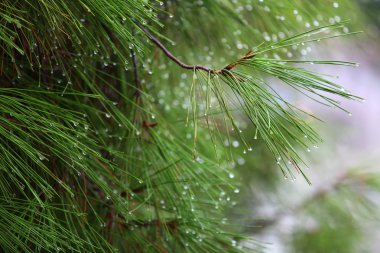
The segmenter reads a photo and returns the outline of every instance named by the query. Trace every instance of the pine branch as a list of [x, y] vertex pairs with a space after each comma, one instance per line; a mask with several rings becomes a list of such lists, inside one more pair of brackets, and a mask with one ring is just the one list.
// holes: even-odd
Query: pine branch
[[160, 40], [150, 33], [148, 29], [141, 25], [141, 24], [137, 23], [137, 24], [144, 32], [153, 43], [158, 46], [167, 57], [173, 61], [179, 66], [185, 69], [192, 70], [201, 70], [211, 74], [220, 74], [226, 76], [232, 77], [233, 78], [237, 78], [229, 72], [239, 64], [243, 63], [243, 62], [253, 58], [256, 54], [251, 50], [248, 51], [245, 55], [235, 62], [232, 63], [219, 70], [211, 69], [208, 67], [201, 65], [189, 65], [185, 63], [184, 63], [170, 52], [163, 44]]
[[161, 49], [164, 54], [182, 68], [190, 70], [201, 70], [210, 73], [216, 72], [215, 71], [205, 66], [199, 65], [189, 65], [185, 63], [184, 63], [170, 52], [162, 43], [162, 42], [151, 33], [142, 25], [138, 23], [137, 24], [148, 37], [151, 41]]
[[[340, 86], [325, 81], [318, 76], [295, 67], [285, 67], [292, 62], [255, 57], [274, 49], [298, 43], [303, 34], [275, 43], [283, 35], [297, 34], [297, 28], [304, 28], [304, 22], [288, 19], [280, 24], [273, 15], [260, 11], [253, 21], [250, 14], [237, 11], [237, 4], [227, 1], [204, 0], [201, 5], [191, 1], [158, 1], [82, 0], [79, 4], [66, 0], [48, 0], [35, 2], [3, 0], [0, 4], [0, 73], [1, 77], [0, 102], [0, 153], [1, 157], [0, 200], [0, 251], [21, 252], [147, 252], [243, 252], [235, 240], [245, 239], [237, 230], [222, 222], [227, 214], [223, 211], [232, 205], [237, 183], [223, 146], [219, 146], [218, 137], [230, 139], [230, 124], [246, 146], [234, 117], [229, 105], [238, 101], [259, 135], [277, 157], [287, 158], [295, 168], [300, 163], [295, 148], [299, 146], [307, 148], [304, 133], [310, 143], [316, 139], [315, 133], [294, 112], [294, 107], [270, 90], [259, 74], [279, 77], [293, 87], [315, 94], [322, 90], [320, 98], [328, 104], [339, 104], [325, 96], [325, 91], [348, 98], [353, 97], [340, 91]], [[200, 65], [185, 64], [158, 39], [171, 34], [171, 30], [176, 33], [176, 42], [192, 44], [184, 52], [185, 56], [205, 45], [221, 43], [224, 36], [232, 56], [240, 54], [241, 50], [250, 50], [244, 56], [219, 70]], [[184, 138], [189, 129], [173, 124], [173, 120], [183, 117], [186, 101], [181, 101], [188, 87], [173, 87], [172, 83], [182, 83], [188, 74], [182, 76], [175, 72], [178, 67], [194, 72], [191, 92], [191, 106], [194, 111], [194, 143], [200, 146], [195, 160], [191, 140]], [[211, 137], [217, 157], [211, 153], [208, 128], [201, 124], [197, 127], [198, 113], [209, 122], [208, 116], [216, 116], [215, 134]], [[260, 43], [264, 35], [254, 27], [269, 27], [268, 32], [279, 37], [252, 51], [245, 44]], [[212, 63], [225, 65], [226, 48], [217, 44], [214, 48]], [[167, 56], [152, 61], [144, 57], [153, 44]], [[304, 21], [314, 15], [304, 15], [314, 9], [314, 4], [301, 4], [299, 0], [294, 6], [302, 6]], [[203, 109], [218, 103], [216, 110], [222, 110], [225, 114], [204, 113]], [[166, 11], [175, 11], [181, 18], [173, 22], [165, 18]], [[164, 27], [163, 33], [151, 31], [147, 23]], [[228, 42], [240, 39], [243, 47], [231, 48]], [[264, 3], [270, 7], [279, 7], [284, 4], [271, 0]], [[152, 76], [142, 76], [145, 66], [152, 67]], [[261, 3], [247, 1], [246, 10], [252, 3], [260, 9], [265, 6]], [[166, 83], [164, 73], [174, 73]], [[326, 16], [340, 15], [331, 9]], [[238, 30], [250, 36], [240, 36], [234, 33]], [[207, 31], [202, 41], [199, 30]], [[133, 33], [139, 28], [146, 36]], [[222, 129], [223, 116], [228, 129]], [[209, 31], [216, 32], [215, 36], [208, 36]], [[204, 92], [206, 106], [202, 106]], [[176, 63], [166, 65], [166, 60]], [[147, 37], [153, 43], [146, 43]], [[206, 10], [208, 15], [200, 15]]]

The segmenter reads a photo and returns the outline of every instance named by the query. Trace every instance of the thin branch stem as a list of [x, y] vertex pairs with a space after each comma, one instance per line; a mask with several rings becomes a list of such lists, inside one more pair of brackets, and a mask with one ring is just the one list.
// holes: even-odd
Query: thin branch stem
[[185, 69], [198, 70], [200, 70], [205, 71], [209, 73], [213, 73], [216, 72], [216, 71], [205, 66], [199, 65], [189, 65], [183, 62], [172, 54], [162, 43], [162, 42], [148, 31], [145, 27], [140, 24], [137, 23], [137, 24], [143, 31], [153, 43], [159, 47], [167, 57], [174, 61], [176, 64]]
[[162, 43], [162, 42], [151, 33], [150, 33], [148, 29], [138, 23], [136, 23], [148, 37], [150, 40], [162, 50], [164, 54], [182, 68], [192, 70], [200, 70], [204, 71], [208, 73], [217, 74], [222, 74], [222, 75], [231, 77], [234, 79], [236, 78], [233, 74], [229, 72], [231, 70], [237, 66], [238, 65], [256, 56], [256, 54], [251, 50], [247, 52], [244, 56], [237, 61], [230, 64], [220, 70], [214, 70], [202, 65], [189, 65], [185, 63], [184, 63], [170, 52]]

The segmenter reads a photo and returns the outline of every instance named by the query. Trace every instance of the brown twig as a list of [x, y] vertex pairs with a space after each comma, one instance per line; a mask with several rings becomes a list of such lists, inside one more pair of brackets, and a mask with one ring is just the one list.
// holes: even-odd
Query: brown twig
[[185, 63], [184, 63], [172, 54], [162, 43], [162, 42], [149, 32], [145, 27], [140, 24], [137, 23], [137, 24], [143, 32], [147, 35], [150, 40], [162, 50], [165, 55], [176, 63], [176, 64], [185, 69], [194, 70], [201, 70], [205, 71], [209, 73], [215, 73], [216, 71], [205, 66], [199, 65], [189, 65]]
[[222, 69], [218, 70], [211, 69], [205, 66], [199, 65], [189, 65], [185, 63], [184, 63], [176, 57], [164, 46], [160, 40], [150, 33], [150, 31], [139, 23], [136, 23], [140, 28], [148, 37], [150, 40], [162, 50], [164, 54], [182, 68], [192, 70], [200, 70], [213, 74], [220, 74], [227, 77], [227, 76], [233, 78], [233, 79], [237, 79], [230, 71], [234, 68], [241, 63], [242, 63], [247, 60], [251, 59], [257, 55], [252, 51], [253, 50], [248, 51], [245, 55], [235, 62], [232, 63], [228, 65]]

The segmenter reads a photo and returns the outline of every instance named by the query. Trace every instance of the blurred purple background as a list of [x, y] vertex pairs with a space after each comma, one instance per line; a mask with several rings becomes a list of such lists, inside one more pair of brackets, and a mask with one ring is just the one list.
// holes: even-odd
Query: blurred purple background
[[[339, 74], [339, 78], [332, 78], [333, 81], [344, 86], [354, 94], [364, 98], [365, 102], [344, 101], [343, 107], [352, 112], [352, 116], [339, 110], [335, 110], [312, 102], [301, 95], [295, 98], [296, 104], [320, 117], [326, 123], [319, 123], [315, 126], [324, 140], [317, 149], [312, 149], [311, 153], [305, 152], [305, 156], [310, 165], [310, 170], [305, 171], [313, 183], [310, 187], [299, 175], [296, 181], [283, 180], [281, 187], [284, 195], [280, 196], [281, 206], [277, 206], [270, 203], [262, 207], [261, 213], [263, 217], [274, 217], [280, 208], [284, 209], [283, 205], [290, 210], [290, 214], [285, 215], [274, 225], [265, 230], [260, 237], [255, 236], [255, 238], [268, 243], [266, 252], [274, 253], [289, 252], [287, 239], [297, 223], [297, 216], [291, 214], [292, 208], [302, 202], [316, 191], [329, 185], [346, 171], [354, 169], [374, 171], [380, 172], [380, 73], [380, 44], [377, 40], [369, 39], [364, 35], [359, 35], [355, 38], [331, 40], [322, 46], [318, 44], [318, 52], [312, 52], [305, 59], [324, 59], [360, 62], [360, 67], [341, 67], [326, 65], [316, 65], [310, 66], [319, 73], [334, 75]], [[379, 252], [377, 240], [380, 236], [380, 228], [370, 221], [366, 225], [367, 241], [366, 248], [367, 252]], [[303, 224], [308, 226], [313, 224]]]

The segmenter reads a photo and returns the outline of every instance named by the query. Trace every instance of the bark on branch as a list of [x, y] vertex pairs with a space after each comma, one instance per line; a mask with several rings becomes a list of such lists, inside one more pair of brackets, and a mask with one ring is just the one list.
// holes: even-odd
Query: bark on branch
[[140, 24], [136, 23], [148, 37], [151, 41], [161, 49], [166, 56], [176, 63], [176, 64], [185, 69], [194, 70], [200, 70], [205, 71], [209, 73], [215, 73], [216, 71], [205, 66], [199, 65], [189, 65], [183, 62], [172, 54], [162, 43], [162, 42], [148, 31], [145, 27]]
[[209, 69], [211, 68], [201, 65], [189, 65], [185, 63], [184, 63], [170, 52], [162, 43], [159, 39], [154, 36], [149, 30], [142, 25], [138, 23], [136, 23], [140, 28], [148, 37], [153, 43], [161, 49], [164, 54], [182, 68], [192, 70], [201, 70], [211, 74], [220, 74], [226, 76], [233, 77], [231, 78], [237, 79], [236, 78], [230, 71], [238, 65], [256, 56], [256, 54], [251, 50], [247, 52], [244, 56], [235, 62], [234, 62], [219, 70]]

